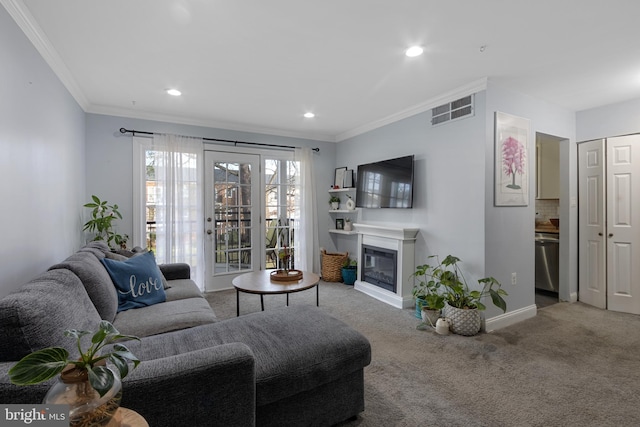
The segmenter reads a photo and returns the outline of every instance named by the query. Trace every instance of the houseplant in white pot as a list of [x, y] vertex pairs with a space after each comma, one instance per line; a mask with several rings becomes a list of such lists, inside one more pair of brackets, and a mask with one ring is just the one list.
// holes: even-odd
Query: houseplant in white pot
[[441, 285], [439, 281], [433, 276], [433, 267], [427, 264], [416, 266], [416, 269], [410, 277], [414, 280], [414, 285], [412, 290], [412, 294], [416, 301], [416, 317], [423, 319], [423, 322], [432, 326], [435, 325], [436, 320], [440, 317], [441, 311], [445, 306], [444, 297], [439, 290]]
[[339, 208], [340, 199], [339, 197], [335, 195], [331, 195], [329, 201], [332, 210], [338, 210]]
[[[8, 371], [11, 382], [17, 385], [31, 385], [46, 381], [60, 374], [59, 381], [53, 385], [44, 398], [44, 403], [61, 404], [70, 404], [70, 426], [103, 426], [107, 424], [118, 409], [122, 395], [122, 380], [129, 372], [128, 363], [132, 362], [135, 368], [140, 362], [125, 346], [117, 341], [125, 339], [139, 339], [134, 336], [120, 334], [110, 322], [104, 320], [100, 322], [99, 330], [91, 336], [89, 348], [82, 350], [82, 341], [94, 332], [70, 329], [64, 332], [65, 336], [76, 339], [77, 347], [80, 355], [78, 359], [70, 359], [68, 351], [61, 347], [50, 347], [36, 351], [24, 357]], [[107, 360], [113, 366], [106, 366]]]
[[[489, 296], [495, 306], [506, 312], [506, 303], [503, 297], [508, 293], [501, 288], [501, 284], [493, 277], [482, 278], [477, 281], [481, 289], [471, 289], [468, 285], [461, 269], [458, 264], [462, 260], [452, 255], [448, 255], [443, 261], [434, 266], [428, 266], [427, 272], [431, 280], [439, 284], [442, 289], [445, 304], [443, 313], [450, 323], [450, 328], [453, 333], [469, 336], [477, 334], [481, 327], [481, 317], [479, 311], [487, 309], [482, 301], [485, 297]], [[438, 259], [436, 255], [428, 258]]]

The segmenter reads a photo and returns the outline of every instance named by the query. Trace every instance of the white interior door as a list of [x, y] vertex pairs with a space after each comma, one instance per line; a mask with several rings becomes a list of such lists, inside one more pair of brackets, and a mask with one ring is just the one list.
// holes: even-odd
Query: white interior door
[[230, 288], [234, 277], [240, 274], [260, 269], [261, 252], [258, 248], [260, 247], [260, 159], [258, 155], [205, 151], [205, 251], [206, 267], [205, 278], [206, 290], [210, 291]]
[[634, 222], [640, 220], [640, 173], [633, 170], [640, 168], [640, 134], [607, 139], [607, 281], [608, 309], [640, 315], [640, 246], [640, 226]]
[[605, 140], [595, 140], [579, 144], [579, 300], [583, 302], [603, 309], [607, 307], [606, 246], [605, 231], [606, 227], [605, 196]]

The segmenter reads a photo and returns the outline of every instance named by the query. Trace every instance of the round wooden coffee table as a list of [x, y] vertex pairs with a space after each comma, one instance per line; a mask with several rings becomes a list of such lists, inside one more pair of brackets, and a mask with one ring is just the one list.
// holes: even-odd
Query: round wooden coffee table
[[280, 282], [272, 281], [270, 275], [273, 270], [262, 270], [243, 274], [236, 277], [231, 281], [236, 290], [237, 316], [239, 316], [239, 296], [240, 292], [255, 294], [259, 294], [261, 301], [261, 308], [264, 312], [264, 303], [263, 296], [267, 294], [286, 294], [286, 304], [289, 305], [289, 294], [306, 290], [311, 288], [316, 287], [316, 304], [319, 305], [319, 291], [318, 284], [320, 279], [318, 275], [311, 272], [303, 271], [303, 278], [297, 281], [291, 282]]

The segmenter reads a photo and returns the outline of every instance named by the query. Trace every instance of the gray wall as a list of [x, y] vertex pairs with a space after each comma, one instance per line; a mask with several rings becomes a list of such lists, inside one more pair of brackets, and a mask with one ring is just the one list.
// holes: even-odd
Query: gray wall
[[578, 112], [576, 116], [577, 130], [577, 141], [581, 142], [596, 139], [638, 133], [640, 132], [640, 98], [624, 102], [595, 108]]
[[[319, 214], [325, 214], [325, 195], [333, 177], [335, 160], [336, 144], [327, 142], [267, 135], [153, 121], [94, 114], [87, 114], [86, 123], [86, 149], [87, 155], [86, 198], [93, 194], [112, 203], [117, 203], [124, 218], [119, 227], [119, 232], [133, 235], [132, 211], [133, 201], [133, 189], [132, 138], [131, 134], [122, 135], [119, 131], [121, 127], [143, 131], [162, 133], [170, 133], [190, 136], [266, 143], [280, 145], [319, 147], [321, 152], [314, 154], [316, 181], [316, 189], [319, 199], [318, 208]], [[331, 245], [325, 229], [320, 228], [319, 237], [321, 246]], [[207, 144], [207, 148], [215, 147]]]
[[[436, 254], [443, 257], [450, 253], [461, 258], [465, 268], [478, 277], [484, 273], [484, 202], [484, 172], [486, 168], [483, 142], [485, 133], [485, 92], [479, 92], [475, 98], [475, 116], [433, 127], [430, 124], [430, 112], [418, 114], [400, 121], [349, 139], [338, 144], [337, 166], [347, 166], [354, 169], [360, 164], [411, 154], [415, 154], [414, 199], [414, 209], [363, 209], [362, 222], [379, 223], [421, 228], [416, 245], [416, 264], [427, 262], [427, 256]], [[353, 236], [335, 236], [335, 240], [341, 245], [340, 249], [355, 253], [357, 249], [357, 238]]]
[[[569, 294], [577, 292], [577, 208], [569, 206], [570, 197], [577, 197], [577, 151], [575, 141], [575, 113], [540, 100], [517, 93], [498, 86], [490, 78], [487, 90], [485, 155], [487, 166], [485, 173], [485, 241], [486, 274], [496, 277], [505, 287], [509, 294], [508, 307], [510, 311], [530, 306], [535, 303], [535, 263], [534, 247], [536, 170], [535, 165], [535, 133], [539, 132], [568, 139], [561, 143], [561, 189], [560, 217], [561, 241], [561, 281], [568, 285], [560, 297], [569, 301]], [[525, 207], [494, 207], [494, 115], [496, 111], [530, 119], [529, 150], [529, 205]], [[500, 312], [494, 307], [488, 307], [487, 317]], [[517, 285], [511, 286], [511, 276], [513, 272], [517, 273]]]
[[84, 113], [4, 8], [0, 7], [0, 198], [2, 205], [0, 212], [0, 225], [3, 242], [0, 246], [0, 296], [8, 293], [68, 255], [81, 244], [81, 213], [85, 189]]
[[[443, 256], [451, 253], [461, 258], [470, 279], [492, 275], [501, 282], [509, 294], [507, 301], [509, 312], [534, 305], [534, 239], [535, 193], [530, 191], [529, 207], [494, 207], [494, 112], [499, 111], [530, 119], [529, 157], [530, 189], [535, 189], [535, 132], [541, 132], [565, 138], [562, 192], [565, 202], [561, 209], [561, 220], [565, 225], [562, 237], [564, 244], [565, 280], [569, 283], [567, 294], [575, 291], [577, 264], [574, 226], [577, 221], [576, 209], [569, 206], [570, 197], [576, 196], [575, 113], [550, 104], [501, 88], [489, 80], [487, 90], [475, 95], [475, 116], [435, 127], [429, 125], [430, 113], [423, 113], [346, 140], [338, 145], [336, 166], [346, 166], [356, 169], [358, 164], [409, 154], [416, 154], [414, 210], [363, 210], [362, 222], [380, 222], [402, 226], [417, 226], [420, 230], [416, 251], [416, 264], [423, 263], [429, 255]], [[357, 252], [357, 242], [354, 237], [332, 236], [341, 251]], [[500, 314], [499, 310], [491, 306], [486, 313], [487, 319]], [[518, 278], [516, 286], [511, 286], [511, 275], [515, 271]]]

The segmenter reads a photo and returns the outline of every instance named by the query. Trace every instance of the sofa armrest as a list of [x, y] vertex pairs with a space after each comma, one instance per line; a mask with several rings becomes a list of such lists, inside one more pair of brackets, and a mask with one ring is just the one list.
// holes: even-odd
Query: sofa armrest
[[160, 264], [159, 267], [162, 273], [167, 280], [190, 279], [190, 266], [185, 263], [171, 263], [167, 264]]
[[230, 343], [159, 359], [144, 361], [123, 380], [123, 395], [121, 406], [134, 410], [143, 416], [150, 426], [156, 427], [181, 425], [198, 426], [255, 426], [255, 362], [253, 353], [247, 345], [240, 343]]

